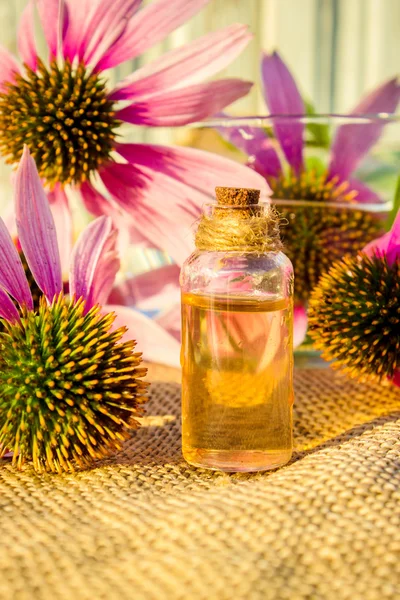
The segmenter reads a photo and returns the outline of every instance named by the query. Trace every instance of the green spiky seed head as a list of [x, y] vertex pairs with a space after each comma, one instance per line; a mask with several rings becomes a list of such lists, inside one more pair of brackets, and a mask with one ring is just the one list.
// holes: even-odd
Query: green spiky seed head
[[[281, 237], [284, 244], [285, 252], [292, 262], [295, 275], [295, 301], [302, 303], [307, 301], [311, 292], [317, 284], [321, 276], [335, 262], [348, 253], [357, 253], [369, 242], [382, 234], [382, 221], [379, 216], [357, 209], [354, 201], [357, 194], [346, 181], [339, 183], [334, 179], [328, 181], [326, 174], [316, 174], [313, 170], [302, 172], [300, 176], [290, 175], [268, 180], [273, 191], [272, 199], [289, 200], [306, 200], [309, 205], [296, 204], [290, 205], [278, 204], [277, 207], [283, 219], [281, 226]], [[334, 203], [342, 204], [341, 208], [335, 208]]]
[[18, 162], [22, 154], [24, 143], [28, 146], [31, 154], [35, 160], [39, 173], [50, 185], [57, 183], [80, 183], [88, 179], [89, 175], [108, 159], [113, 149], [116, 134], [115, 130], [120, 124], [115, 118], [113, 103], [108, 99], [104, 81], [99, 74], [88, 70], [83, 63], [74, 68], [68, 60], [61, 68], [54, 59], [48, 68], [39, 60], [37, 72], [26, 66], [24, 74], [16, 74], [14, 83], [7, 83], [0, 95], [0, 150], [10, 164]]
[[317, 349], [322, 350], [323, 357], [328, 360], [336, 360], [335, 364], [349, 375], [363, 380], [370, 379], [381, 380], [385, 378], [391, 378], [400, 367], [400, 261], [398, 258], [391, 266], [382, 255], [369, 257], [363, 253], [357, 256], [347, 257], [332, 266], [328, 273], [323, 275], [318, 286], [311, 295], [309, 307], [309, 332]]
[[26, 459], [32, 459], [35, 471], [74, 471], [74, 465], [87, 466], [94, 459], [102, 458], [121, 448], [122, 443], [138, 425], [136, 418], [142, 414], [141, 407], [146, 398], [146, 383], [142, 380], [147, 370], [140, 367], [141, 355], [134, 352], [135, 341], [120, 342], [126, 329], [110, 330], [115, 317], [112, 313], [101, 316], [98, 305], [85, 314], [83, 300], [68, 299], [61, 293], [49, 306], [43, 297], [36, 312], [23, 310], [19, 325], [2, 321], [6, 331], [0, 334], [0, 447], [14, 452], [13, 463], [20, 468]]

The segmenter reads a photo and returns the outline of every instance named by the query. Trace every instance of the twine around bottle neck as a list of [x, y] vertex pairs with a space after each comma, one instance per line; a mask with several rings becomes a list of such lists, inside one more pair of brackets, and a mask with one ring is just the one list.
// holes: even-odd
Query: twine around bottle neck
[[272, 251], [279, 251], [282, 247], [279, 235], [279, 216], [275, 209], [269, 205], [259, 204], [260, 190], [241, 188], [217, 187], [216, 192], [217, 203], [208, 206], [208, 215], [205, 211], [200, 219], [195, 237], [196, 248], [201, 251], [225, 251], [260, 254]]

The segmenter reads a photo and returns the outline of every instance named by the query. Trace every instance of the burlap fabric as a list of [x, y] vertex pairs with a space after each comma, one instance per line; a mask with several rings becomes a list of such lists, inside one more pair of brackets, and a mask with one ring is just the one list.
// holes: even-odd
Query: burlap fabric
[[0, 461], [0, 596], [1, 600], [82, 599], [166, 599], [179, 600], [294, 599], [377, 600], [400, 597], [400, 393], [392, 387], [359, 385], [327, 370], [296, 372], [295, 455], [292, 464], [269, 474], [229, 475], [192, 468], [183, 462], [180, 452], [179, 421], [180, 390], [178, 383], [155, 383], [144, 424], [117, 456], [74, 475], [35, 475], [28, 465], [20, 474], [5, 461]]

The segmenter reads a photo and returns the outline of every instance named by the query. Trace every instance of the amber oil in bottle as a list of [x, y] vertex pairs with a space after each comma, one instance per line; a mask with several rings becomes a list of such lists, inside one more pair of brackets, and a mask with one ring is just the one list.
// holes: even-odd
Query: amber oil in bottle
[[250, 213], [249, 196], [254, 207], [254, 191], [231, 188], [216, 188], [225, 203], [239, 198], [241, 209], [233, 209], [217, 215], [217, 228], [235, 224], [236, 219], [244, 226], [258, 219], [264, 218], [266, 240], [255, 248], [244, 243], [242, 249], [235, 240], [234, 251], [229, 244], [229, 234], [223, 242], [226, 246], [222, 251], [206, 241], [206, 250], [202, 249], [189, 258], [182, 271], [182, 440], [184, 457], [192, 465], [227, 471], [253, 471], [269, 469], [285, 464], [290, 458], [292, 451], [293, 356], [292, 349], [293, 308], [292, 292], [293, 276], [290, 262], [280, 251], [276, 235], [271, 237], [268, 216], [262, 207]]

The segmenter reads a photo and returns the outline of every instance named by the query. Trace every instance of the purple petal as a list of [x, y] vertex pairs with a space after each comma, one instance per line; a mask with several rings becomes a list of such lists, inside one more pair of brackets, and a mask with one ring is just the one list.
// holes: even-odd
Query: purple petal
[[191, 188], [201, 191], [205, 196], [204, 201], [209, 201], [215, 197], [215, 186], [246, 187], [260, 189], [262, 200], [266, 200], [271, 192], [264, 178], [250, 169], [231, 160], [213, 153], [191, 148], [177, 147], [166, 147], [158, 145], [144, 144], [116, 144], [116, 151], [131, 164], [142, 165], [180, 181]]
[[64, 191], [58, 183], [53, 190], [47, 194], [55, 224], [58, 245], [60, 254], [60, 258], [63, 280], [67, 280], [68, 278], [70, 261], [73, 242], [73, 232], [72, 217], [67, 196]]
[[[347, 179], [363, 158], [377, 141], [383, 132], [384, 124], [377, 121], [371, 123], [349, 124], [343, 125], [337, 130], [331, 151], [331, 159], [329, 169], [329, 177], [338, 176], [340, 180]], [[400, 99], [400, 86], [396, 79], [392, 79], [381, 86], [365, 97], [349, 115], [373, 115], [380, 112], [391, 113], [395, 111]]]
[[[59, 48], [61, 49], [62, 41], [66, 29], [68, 16], [67, 9], [66, 0], [36, 0], [36, 4], [45, 38], [49, 49], [50, 58], [57, 57]], [[86, 0], [81, 0], [71, 8], [71, 13], [74, 14], [76, 9]]]
[[117, 119], [138, 125], [155, 126], [180, 126], [212, 116], [212, 115], [248, 93], [252, 86], [252, 83], [234, 79], [225, 79], [191, 86], [186, 88], [159, 93], [146, 100], [134, 103], [116, 113]]
[[104, 310], [108, 312], [116, 312], [116, 319], [114, 323], [114, 328], [127, 327], [127, 332], [122, 340], [127, 340], [134, 339], [137, 343], [137, 347], [142, 353], [145, 360], [175, 367], [179, 367], [180, 363], [180, 343], [157, 323], [148, 317], [137, 311], [126, 307], [115, 305], [105, 305]]
[[104, 70], [118, 65], [123, 62], [134, 58], [160, 41], [195, 14], [211, 0], [157, 0], [152, 2], [133, 16], [127, 24], [124, 32], [99, 61], [95, 66], [97, 70]]
[[18, 252], [6, 227], [2, 219], [0, 219], [0, 286], [7, 292], [16, 299], [21, 306], [26, 305], [28, 309], [33, 309], [32, 297], [24, 270]]
[[61, 267], [55, 225], [47, 197], [44, 191], [33, 159], [25, 145], [15, 180], [15, 192], [16, 216], [18, 235], [21, 246], [31, 271], [38, 285], [47, 298], [51, 302], [56, 294], [62, 291], [62, 282]]
[[14, 304], [6, 292], [0, 287], [0, 317], [10, 322], [19, 322], [20, 318], [17, 310]]
[[391, 378], [392, 383], [398, 387], [400, 387], [400, 370], [397, 370], [392, 379]]
[[179, 276], [180, 270], [178, 266], [174, 264], [172, 265], [166, 265], [130, 278], [126, 280], [116, 287], [114, 287], [108, 300], [109, 303], [118, 304], [137, 308], [143, 311], [155, 311], [164, 310], [179, 300], [180, 296]]
[[298, 347], [303, 343], [306, 336], [308, 325], [308, 318], [306, 308], [300, 305], [294, 306], [294, 323], [293, 340], [293, 344], [294, 348]]
[[5, 48], [0, 46], [0, 91], [6, 91], [7, 89], [6, 83], [14, 83], [16, 74], [20, 74], [20, 69], [18, 63], [10, 52]]
[[37, 64], [37, 53], [34, 32], [34, 0], [30, 0], [22, 13], [19, 25], [17, 37], [18, 52], [24, 63], [34, 70], [36, 70]]
[[249, 126], [237, 127], [221, 126], [216, 128], [222, 137], [234, 145], [248, 155], [248, 165], [260, 174], [265, 177], [271, 176], [276, 178], [281, 174], [282, 170], [281, 164], [273, 142], [266, 134], [262, 128]]
[[[279, 53], [275, 52], [270, 55], [264, 55], [261, 66], [264, 94], [270, 113], [274, 115], [303, 115], [305, 111], [303, 101], [294, 79], [289, 70], [278, 54]], [[274, 122], [274, 132], [289, 163], [297, 174], [303, 168], [303, 142], [304, 126], [301, 122], [294, 120], [291, 122]]]
[[80, 236], [74, 248], [71, 261], [70, 282], [70, 292], [78, 298], [82, 297], [86, 300], [85, 311], [89, 310], [96, 304], [102, 305], [106, 302], [111, 290], [120, 265], [115, 248], [117, 232], [112, 230], [112, 221], [110, 217], [99, 217], [87, 226]]
[[226, 67], [239, 55], [252, 37], [245, 25], [235, 24], [224, 29], [204, 36], [197, 40], [167, 53], [136, 71], [121, 82], [110, 95], [110, 100], [118, 100], [133, 99], [141, 101], [160, 92], [197, 83], [204, 79], [212, 76]]

